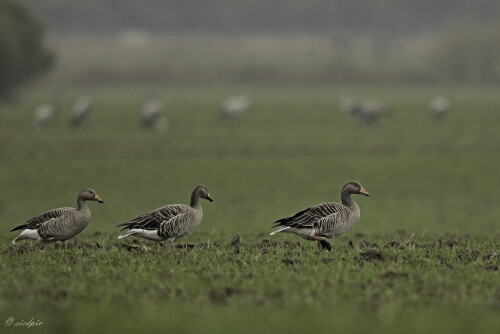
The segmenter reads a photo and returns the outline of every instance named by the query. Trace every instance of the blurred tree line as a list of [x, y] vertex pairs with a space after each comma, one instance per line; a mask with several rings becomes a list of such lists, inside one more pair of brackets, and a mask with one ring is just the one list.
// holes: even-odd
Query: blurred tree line
[[[498, 33], [500, 26], [500, 0], [379, 0], [375, 1], [357, 0], [240, 0], [213, 0], [209, 1], [181, 0], [23, 0], [43, 21], [53, 36], [59, 36], [71, 40], [77, 37], [112, 37], [126, 30], [141, 29], [155, 35], [207, 34], [236, 36], [255, 35], [287, 36], [294, 34], [321, 36], [330, 41], [337, 51], [330, 67], [322, 70], [327, 78], [339, 78], [356, 81], [372, 80], [447, 81], [500, 81], [500, 39]], [[15, 78], [21, 82], [37, 71], [47, 68], [51, 58], [40, 43], [42, 32], [39, 22], [26, 12], [15, 20], [9, 8], [20, 7], [15, 0], [1, 0], [0, 14], [10, 18], [0, 17], [0, 44], [9, 46], [9, 52], [2, 52], [0, 63], [7, 64], [6, 58], [21, 60], [21, 45], [33, 43], [32, 57], [23, 60], [27, 65], [6, 66], [0, 85], [0, 91], [7, 86], [3, 78]], [[21, 30], [13, 28], [21, 19], [29, 21]], [[26, 41], [14, 47], [13, 39]], [[368, 49], [359, 46], [357, 40], [369, 45]], [[425, 42], [422, 48], [418, 44], [418, 40]], [[407, 45], [417, 40], [415, 46]], [[266, 76], [273, 71], [265, 71]]]
[[43, 30], [40, 21], [32, 15], [22, 3], [14, 0], [0, 0], [0, 99], [4, 99], [9, 98], [15, 87], [28, 80], [36, 74], [48, 68], [51, 64], [53, 59], [52, 54], [43, 46]]
[[312, 32], [334, 34], [344, 34], [348, 33], [404, 35], [432, 31], [459, 17], [467, 17], [472, 20], [483, 21], [499, 17], [500, 2], [496, 0], [378, 0], [374, 1], [358, 0], [239, 0], [213, 0], [207, 1], [187, 0], [24, 0], [45, 19], [52, 30], [58, 33], [112, 33], [125, 28], [144, 28], [154, 32], [260, 33]]
[[[375, 1], [355, 0], [336, 0], [332, 1], [316, 0], [213, 0], [209, 1], [181, 0], [25, 0], [44, 20], [53, 34], [67, 36], [112, 35], [127, 29], [143, 29], [155, 34], [197, 33], [242, 35], [247, 34], [284, 34], [297, 33], [327, 36], [333, 42], [348, 45], [350, 40], [364, 38], [375, 44], [382, 58], [394, 51], [388, 47], [396, 41], [421, 36], [433, 40], [432, 49], [426, 56], [426, 72], [410, 73], [411, 69], [406, 68], [408, 78], [421, 76], [423, 80], [467, 80], [500, 81], [500, 39], [498, 35], [500, 24], [500, 0], [379, 0]], [[404, 72], [404, 67], [396, 70]], [[405, 77], [405, 72], [398, 77]]]
[[500, 82], [500, 21], [480, 23], [476, 22], [472, 23], [468, 20], [457, 20], [445, 28], [436, 39], [436, 44], [434, 48], [433, 65], [436, 69], [436, 73], [439, 79], [443, 79], [449, 81], [475, 81]]

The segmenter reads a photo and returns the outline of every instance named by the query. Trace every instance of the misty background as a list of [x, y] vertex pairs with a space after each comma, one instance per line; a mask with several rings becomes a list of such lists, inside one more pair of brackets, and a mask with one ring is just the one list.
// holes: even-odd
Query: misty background
[[25, 0], [26, 5], [43, 21], [47, 34], [47, 45], [55, 52], [55, 61], [51, 71], [42, 78], [44, 83], [68, 84], [174, 82], [186, 83], [201, 82], [302, 82], [308, 83], [385, 82], [498, 82], [500, 78], [500, 3], [495, 0], [422, 0], [338, 1], [258, 0], [233, 1], [229, 0], [200, 1], [186, 0], [143, 1], [121, 0]]

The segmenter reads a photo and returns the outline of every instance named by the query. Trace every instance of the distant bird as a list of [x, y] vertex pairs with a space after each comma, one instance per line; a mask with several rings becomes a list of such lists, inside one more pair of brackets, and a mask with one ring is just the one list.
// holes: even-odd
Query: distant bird
[[73, 106], [71, 115], [70, 122], [72, 126], [77, 127], [81, 126], [84, 121], [89, 117], [93, 105], [93, 101], [90, 97], [86, 96], [82, 96], [76, 100]]
[[343, 98], [341, 102], [340, 108], [344, 111], [349, 112], [354, 121], [357, 125], [366, 124], [370, 124], [377, 123], [380, 117], [387, 115], [389, 111], [388, 107], [378, 102], [369, 100], [358, 102], [353, 101], [351, 98]]
[[451, 101], [446, 97], [442, 96], [438, 96], [431, 100], [429, 107], [434, 118], [438, 120], [440, 120], [449, 112], [451, 104]]
[[155, 128], [159, 131], [163, 131], [164, 132], [168, 130], [169, 126], [168, 120], [163, 116], [164, 108], [164, 104], [161, 100], [157, 99], [147, 99], [142, 105], [140, 112], [140, 123], [143, 127], [148, 128]]
[[202, 185], [198, 185], [192, 192], [190, 205], [180, 204], [173, 204], [167, 205], [142, 215], [128, 222], [117, 225], [117, 227], [125, 226], [121, 230], [130, 229], [117, 238], [124, 238], [131, 235], [155, 241], [172, 241], [185, 235], [192, 231], [201, 223], [203, 216], [203, 211], [199, 199], [202, 198], [214, 202], [209, 194], [206, 186]]
[[239, 95], [226, 98], [223, 102], [219, 110], [219, 115], [223, 118], [231, 118], [239, 116], [249, 109], [251, 103], [251, 98], [249, 93], [245, 94]]
[[29, 220], [25, 223], [14, 228], [10, 231], [23, 230], [17, 238], [13, 240], [12, 244], [16, 244], [19, 240], [29, 239], [46, 242], [57, 241], [65, 241], [72, 238], [85, 229], [90, 221], [91, 213], [86, 203], [87, 200], [96, 201], [103, 203], [103, 200], [98, 196], [94, 190], [86, 188], [82, 190], [78, 196], [77, 201], [77, 208], [66, 207], [50, 210]]
[[38, 130], [49, 125], [52, 122], [56, 115], [56, 111], [54, 107], [49, 104], [45, 103], [40, 105], [35, 109], [35, 122], [37, 129]]
[[273, 235], [280, 232], [293, 233], [305, 239], [313, 241], [316, 240], [318, 250], [326, 248], [330, 251], [331, 246], [327, 239], [336, 237], [346, 232], [354, 226], [360, 220], [360, 208], [351, 198], [351, 194], [361, 194], [369, 197], [368, 192], [356, 181], [350, 181], [344, 185], [341, 191], [342, 204], [336, 203], [325, 203], [313, 206], [299, 212], [292, 216], [278, 220], [273, 227], [280, 227], [269, 235]]

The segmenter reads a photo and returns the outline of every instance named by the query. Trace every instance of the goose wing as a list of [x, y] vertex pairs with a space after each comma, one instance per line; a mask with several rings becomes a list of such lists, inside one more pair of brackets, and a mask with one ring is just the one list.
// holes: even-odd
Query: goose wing
[[284, 226], [296, 228], [311, 228], [315, 227], [318, 223], [327, 219], [329, 220], [334, 218], [341, 212], [347, 208], [343, 205], [338, 203], [325, 203], [316, 205], [303, 210], [292, 216], [280, 219], [274, 223], [274, 227], [280, 226]]
[[166, 239], [178, 238], [183, 236], [187, 234], [196, 227], [195, 219], [195, 215], [193, 210], [187, 210], [183, 212], [162, 223], [160, 226], [158, 233], [160, 236]]
[[168, 205], [158, 209], [151, 211], [129, 221], [116, 226], [119, 227], [124, 226], [122, 230], [126, 229], [137, 228], [151, 230], [159, 229], [162, 224], [169, 221], [173, 218], [186, 212], [189, 206], [182, 204], [175, 204], [171, 205]]
[[74, 235], [76, 213], [77, 211], [76, 209], [72, 209], [66, 211], [63, 215], [50, 219], [41, 224], [38, 229], [38, 232], [42, 239], [51, 241], [49, 240], [56, 238], [68, 238]]
[[59, 208], [50, 210], [41, 214], [41, 215], [34, 217], [22, 224], [16, 227], [11, 230], [12, 231], [23, 229], [38, 229], [43, 224], [48, 221], [52, 219], [60, 217], [64, 215], [68, 212], [75, 209], [70, 207]]

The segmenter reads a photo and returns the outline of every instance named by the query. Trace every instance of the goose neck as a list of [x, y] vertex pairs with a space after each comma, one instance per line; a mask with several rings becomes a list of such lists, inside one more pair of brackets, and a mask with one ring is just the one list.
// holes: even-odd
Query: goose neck
[[77, 199], [77, 206], [78, 210], [81, 210], [85, 208], [89, 208], [88, 207], [86, 203], [85, 199], [83, 199], [80, 195]]
[[191, 199], [190, 206], [193, 208], [200, 206], [200, 202], [199, 200], [200, 198], [197, 192], [193, 192], [191, 196]]
[[352, 199], [351, 198], [351, 193], [347, 191], [342, 191], [341, 194], [342, 204], [348, 207], [351, 207], [353, 204], [354, 203]]

